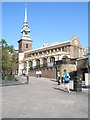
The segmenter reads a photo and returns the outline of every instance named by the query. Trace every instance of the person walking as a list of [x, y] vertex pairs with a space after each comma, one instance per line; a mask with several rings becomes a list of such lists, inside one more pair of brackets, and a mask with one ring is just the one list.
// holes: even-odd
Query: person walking
[[25, 76], [25, 68], [23, 71], [23, 75]]
[[57, 76], [58, 81], [58, 85], [60, 85], [60, 73], [58, 71], [58, 78]]
[[62, 73], [61, 81], [63, 84], [63, 79], [64, 75]]
[[69, 72], [68, 74], [65, 68], [64, 73], [64, 84], [65, 90], [69, 92], [70, 94], [69, 85], [70, 79]]

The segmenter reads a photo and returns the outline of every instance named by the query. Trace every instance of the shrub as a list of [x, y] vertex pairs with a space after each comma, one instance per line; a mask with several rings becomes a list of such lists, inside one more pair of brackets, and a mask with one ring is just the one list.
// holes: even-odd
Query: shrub
[[13, 79], [12, 75], [8, 75], [7, 78], [8, 80], [12, 80]]

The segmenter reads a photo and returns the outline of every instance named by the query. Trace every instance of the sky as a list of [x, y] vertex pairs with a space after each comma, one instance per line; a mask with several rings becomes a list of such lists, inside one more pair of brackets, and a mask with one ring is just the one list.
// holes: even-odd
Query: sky
[[[75, 33], [76, 32], [81, 44], [82, 44], [83, 47], [88, 47], [88, 3], [86, 2], [44, 2], [28, 2], [27, 4], [28, 24], [30, 28], [30, 37], [32, 40], [33, 41], [32, 44], [33, 49], [39, 48], [41, 47], [43, 43], [50, 43], [48, 44], [59, 42], [63, 42], [69, 40], [71, 40]], [[13, 45], [15, 48], [18, 47], [18, 40], [20, 40], [21, 36], [21, 30], [23, 26], [25, 13], [25, 3], [23, 2], [2, 2], [2, 38], [6, 40], [9, 45]]]

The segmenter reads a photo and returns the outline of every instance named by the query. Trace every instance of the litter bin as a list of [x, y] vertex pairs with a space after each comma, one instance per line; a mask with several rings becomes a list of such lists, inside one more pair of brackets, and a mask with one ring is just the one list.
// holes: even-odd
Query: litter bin
[[74, 91], [79, 92], [83, 91], [82, 90], [82, 82], [79, 77], [75, 76], [77, 77], [74, 77], [73, 85]]

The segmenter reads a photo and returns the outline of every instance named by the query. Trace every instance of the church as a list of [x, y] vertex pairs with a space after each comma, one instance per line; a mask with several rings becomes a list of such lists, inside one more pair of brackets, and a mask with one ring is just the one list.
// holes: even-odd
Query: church
[[19, 63], [18, 74], [20, 75], [22, 74], [24, 69], [26, 70], [28, 75], [31, 76], [36, 76], [36, 72], [37, 70], [41, 70], [42, 72], [42, 77], [52, 78], [56, 78], [57, 77], [57, 73], [60, 72], [60, 75], [62, 75], [65, 68], [69, 73], [71, 73], [77, 71], [77, 58], [79, 58], [83, 57], [83, 53], [82, 46], [79, 41], [79, 39], [76, 35], [76, 32], [74, 36], [72, 36], [72, 39], [67, 41], [58, 43], [45, 45], [44, 43], [41, 48], [33, 49], [32, 48], [32, 39], [30, 37], [30, 29], [28, 25], [27, 16], [27, 9], [25, 5], [25, 17], [24, 24], [21, 30], [21, 37], [19, 41], [18, 42], [19, 51], [18, 56], [18, 65]]

